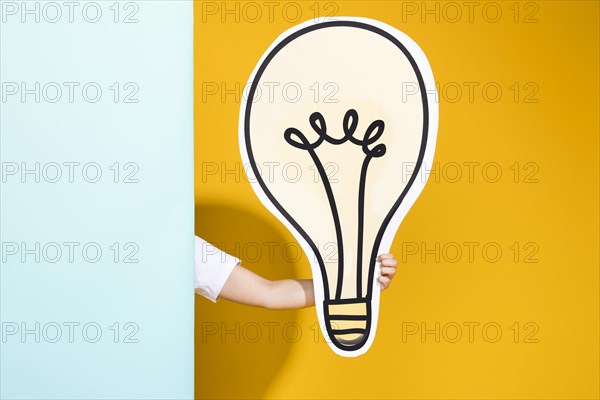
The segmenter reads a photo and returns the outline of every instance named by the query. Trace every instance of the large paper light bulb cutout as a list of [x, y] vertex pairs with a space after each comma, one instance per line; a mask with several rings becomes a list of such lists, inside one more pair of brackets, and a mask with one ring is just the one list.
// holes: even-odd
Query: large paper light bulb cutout
[[310, 261], [314, 280], [317, 314], [332, 350], [341, 356], [357, 356], [367, 351], [373, 341], [378, 317], [380, 287], [377, 282], [380, 266], [375, 260], [379, 254], [388, 252], [400, 223], [422, 190], [433, 158], [438, 121], [437, 99], [433, 75], [424, 53], [409, 37], [388, 25], [369, 19], [348, 17], [320, 23], [309, 21], [285, 32], [271, 46], [259, 62], [250, 78], [241, 108], [239, 132], [241, 151], [253, 188], [265, 206], [281, 220], [295, 236]]

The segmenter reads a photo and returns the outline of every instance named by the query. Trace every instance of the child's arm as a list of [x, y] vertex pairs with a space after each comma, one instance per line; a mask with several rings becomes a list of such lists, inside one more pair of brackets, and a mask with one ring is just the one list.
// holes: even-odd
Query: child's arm
[[[270, 281], [252, 272], [238, 264], [233, 270], [229, 276], [219, 295], [220, 298], [252, 306], [257, 306], [275, 310], [302, 308], [314, 305], [314, 289], [312, 280], [295, 280], [289, 279], [274, 281]], [[382, 267], [381, 271], [382, 275], [378, 280], [384, 290], [388, 287], [395, 274], [397, 262], [391, 254], [383, 254], [378, 257]]]
[[314, 305], [314, 297], [313, 284], [312, 280], [294, 280], [290, 279], [270, 281], [260, 276], [238, 264], [231, 273], [219, 295], [220, 298], [235, 302], [252, 306], [257, 306], [272, 309], [291, 309], [308, 307]]

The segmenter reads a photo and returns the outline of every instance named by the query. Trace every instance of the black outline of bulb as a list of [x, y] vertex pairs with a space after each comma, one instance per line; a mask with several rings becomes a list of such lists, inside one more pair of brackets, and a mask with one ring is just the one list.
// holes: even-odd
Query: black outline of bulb
[[[322, 278], [326, 276], [325, 266], [323, 258], [314, 242], [295, 219], [291, 216], [272, 194], [262, 178], [255, 159], [252, 149], [250, 126], [252, 107], [258, 85], [267, 67], [272, 60], [286, 45], [303, 35], [316, 30], [334, 27], [350, 27], [367, 30], [386, 39], [395, 45], [404, 55], [409, 62], [417, 79], [421, 99], [423, 124], [420, 147], [415, 166], [422, 166], [427, 148], [429, 133], [430, 116], [428, 95], [431, 91], [436, 92], [434, 87], [427, 89], [419, 65], [413, 56], [395, 35], [377, 26], [358, 20], [346, 20], [342, 19], [320, 23], [312, 23], [293, 32], [279, 41], [267, 52], [253, 73], [250, 89], [247, 97], [242, 104], [240, 129], [245, 147], [242, 152], [246, 154], [256, 181], [269, 201], [305, 241], [312, 251], [318, 263]], [[386, 230], [414, 183], [421, 169], [415, 168], [403, 190], [386, 215], [377, 233], [375, 243], [381, 243]], [[370, 301], [367, 308], [367, 323], [364, 335], [364, 340], [352, 346], [344, 346], [334, 340], [330, 341], [345, 354], [350, 354], [361, 348], [368, 342], [371, 335], [371, 327], [372, 315]], [[344, 299], [330, 300], [325, 295], [324, 303], [335, 301], [338, 304], [350, 304], [354, 301]], [[325, 306], [325, 320], [330, 340], [333, 336], [328, 322], [331, 316], [327, 315], [327, 307]], [[378, 246], [372, 246], [371, 258], [373, 264], [377, 256]], [[368, 284], [370, 290], [374, 285], [374, 274], [370, 274]], [[433, 127], [437, 127], [437, 110], [433, 110], [435, 118]], [[431, 71], [425, 58], [424, 66]], [[432, 136], [434, 141], [436, 132], [432, 132]], [[428, 74], [428, 81], [433, 79]], [[435, 149], [435, 141], [431, 144]], [[325, 285], [324, 290], [329, 287]]]

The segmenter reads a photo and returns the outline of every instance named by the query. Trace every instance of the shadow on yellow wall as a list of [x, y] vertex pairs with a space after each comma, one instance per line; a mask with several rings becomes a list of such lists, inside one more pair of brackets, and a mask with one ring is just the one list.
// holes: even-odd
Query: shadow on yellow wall
[[[275, 330], [296, 321], [296, 311], [271, 311], [253, 307], [244, 306], [221, 300], [215, 304], [197, 295], [196, 300], [195, 331], [195, 368], [196, 398], [259, 398], [263, 396], [269, 385], [287, 359], [292, 343], [275, 336]], [[245, 260], [249, 259], [257, 262], [243, 264], [267, 279], [296, 278], [294, 265], [284, 259], [281, 251], [274, 251], [271, 256], [266, 250], [265, 241], [283, 243], [284, 239], [263, 218], [244, 210], [223, 205], [196, 205], [196, 234], [233, 255]], [[224, 370], [228, 376], [225, 380], [222, 375]]]

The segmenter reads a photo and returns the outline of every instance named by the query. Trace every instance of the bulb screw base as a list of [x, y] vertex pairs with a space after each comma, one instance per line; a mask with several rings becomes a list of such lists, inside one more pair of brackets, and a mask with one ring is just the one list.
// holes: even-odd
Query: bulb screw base
[[338, 299], [334, 300], [325, 300], [323, 304], [326, 328], [330, 340], [337, 348], [347, 351], [351, 351], [356, 350], [364, 346], [369, 336], [371, 324], [371, 303], [370, 299]]

